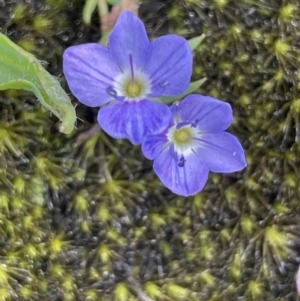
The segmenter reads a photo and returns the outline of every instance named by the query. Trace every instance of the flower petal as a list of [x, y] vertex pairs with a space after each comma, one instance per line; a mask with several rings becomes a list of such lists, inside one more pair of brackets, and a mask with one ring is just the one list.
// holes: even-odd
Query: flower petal
[[197, 138], [201, 146], [195, 150], [198, 156], [202, 159], [207, 163], [208, 167], [211, 171], [216, 172], [228, 173], [237, 171], [241, 170], [246, 167], [246, 163], [244, 151], [240, 143], [236, 137], [229, 133], [225, 132], [219, 133], [206, 133]]
[[63, 60], [63, 64], [64, 74], [68, 82], [68, 84], [72, 92], [78, 99], [82, 103], [88, 106], [93, 107], [101, 106], [113, 99], [107, 92], [107, 89], [113, 85], [114, 79], [120, 72], [115, 60], [107, 48], [99, 44], [93, 43], [87, 44], [69, 47], [64, 53]]
[[168, 35], [155, 39], [151, 44], [152, 49], [150, 58], [144, 69], [147, 74], [149, 75], [152, 86], [152, 91], [151, 95], [156, 96], [173, 96], [180, 95], [188, 89], [190, 83], [192, 71], [192, 53], [187, 41], [183, 38], [175, 35]]
[[205, 162], [196, 155], [192, 154], [188, 156], [183, 167], [178, 167], [178, 161], [175, 160], [172, 154], [171, 146], [162, 152], [154, 161], [153, 167], [155, 172], [165, 186], [173, 192], [180, 195], [185, 196], [195, 195], [197, 193], [202, 190], [206, 182], [207, 182], [209, 170]]
[[161, 132], [169, 125], [172, 116], [168, 106], [164, 104], [145, 99], [137, 102], [134, 101], [130, 102], [120, 102], [114, 103], [100, 109], [98, 116], [98, 121], [101, 127], [112, 137], [121, 139], [124, 138], [128, 138], [134, 145], [140, 144], [145, 136]]
[[118, 20], [109, 38], [109, 48], [116, 58], [119, 65], [123, 72], [130, 69], [130, 59], [129, 54], [131, 54], [134, 69], [140, 69], [144, 66], [148, 59], [150, 55], [151, 49], [150, 44], [144, 25], [141, 20], [132, 13], [128, 11], [124, 11], [118, 19]]
[[209, 132], [222, 131], [228, 128], [231, 123], [232, 123], [233, 117], [231, 106], [227, 103], [214, 98], [208, 96], [204, 96], [197, 94], [191, 94], [184, 99], [178, 106], [177, 113], [179, 117], [182, 121], [188, 121], [196, 124], [196, 127], [201, 131], [205, 132]]
[[167, 136], [166, 135], [167, 131], [166, 129], [163, 133], [156, 135], [149, 135], [144, 138], [142, 144], [142, 151], [144, 155], [147, 159], [152, 160], [156, 158], [167, 144], [168, 142]]

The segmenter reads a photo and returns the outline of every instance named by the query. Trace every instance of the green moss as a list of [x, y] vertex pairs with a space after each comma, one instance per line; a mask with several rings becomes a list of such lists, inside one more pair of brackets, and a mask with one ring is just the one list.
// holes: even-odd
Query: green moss
[[59, 9], [63, 9], [67, 6], [68, 2], [69, 1], [63, 0], [45, 0], [46, 4], [50, 5], [53, 9], [57, 10]]
[[33, 26], [36, 31], [40, 33], [47, 32], [50, 26], [52, 25], [50, 20], [46, 17], [40, 16], [36, 16], [33, 20]]
[[214, 6], [215, 8], [220, 10], [223, 11], [223, 10], [227, 5], [229, 1], [227, 0], [214, 0]]
[[[58, 132], [55, 119], [37, 105], [33, 96], [22, 92], [11, 91], [0, 94], [0, 235], [1, 250], [0, 263], [0, 300], [11, 300], [14, 295], [23, 300], [142, 300], [140, 296], [144, 293], [155, 301], [164, 300], [251, 300], [287, 300], [294, 290], [294, 276], [297, 269], [299, 220], [299, 84], [299, 47], [297, 43], [299, 27], [295, 13], [298, 2], [268, 1], [189, 1], [177, 0], [173, 3], [167, 1], [161, 6], [150, 5], [144, 15], [150, 36], [159, 36], [158, 29], [167, 32], [180, 32], [188, 38], [206, 32], [206, 37], [196, 51], [194, 76], [208, 77], [200, 92], [231, 102], [235, 119], [229, 130], [238, 136], [246, 151], [248, 166], [244, 172], [229, 175], [211, 174], [204, 191], [191, 198], [179, 198], [165, 189], [152, 171], [152, 163], [144, 159], [138, 147], [132, 147], [128, 141], [117, 141], [100, 132], [76, 144], [78, 134], [90, 128], [85, 116], [93, 114], [79, 105], [77, 110], [83, 122], [79, 120], [77, 132], [67, 138]], [[7, 30], [15, 41], [47, 63], [46, 68], [57, 76], [61, 74], [61, 55], [66, 46], [84, 43], [93, 31], [80, 25], [82, 1], [55, 1], [45, 0], [41, 6], [36, 3], [19, 4], [11, 3], [7, 12], [15, 13]], [[148, 6], [143, 3], [140, 10]]]
[[13, 12], [13, 16], [12, 18], [14, 22], [18, 23], [22, 21], [27, 14], [26, 9], [27, 11], [28, 7], [26, 4], [20, 3], [15, 6]]
[[280, 8], [279, 13], [279, 18], [284, 21], [289, 22], [293, 19], [295, 10], [296, 10], [296, 5], [293, 3], [287, 3]]

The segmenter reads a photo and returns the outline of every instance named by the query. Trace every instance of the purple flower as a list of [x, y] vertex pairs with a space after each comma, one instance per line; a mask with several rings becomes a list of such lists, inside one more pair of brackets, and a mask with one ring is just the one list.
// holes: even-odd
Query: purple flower
[[224, 132], [232, 122], [232, 110], [229, 104], [210, 97], [193, 94], [188, 96], [178, 105], [172, 105], [171, 110], [173, 115], [173, 119], [169, 125], [169, 127], [157, 135], [149, 135], [144, 138], [142, 145], [142, 151], [147, 158], [154, 161], [154, 170], [165, 186], [175, 193], [180, 195], [187, 196], [195, 194], [202, 190], [208, 178], [209, 171], [227, 173], [238, 171], [242, 169], [246, 166], [245, 155], [242, 147], [236, 137], [231, 134]]
[[169, 108], [164, 104], [158, 101], [158, 96], [175, 96], [184, 92], [189, 86], [192, 70], [192, 52], [187, 42], [184, 38], [174, 35], [167, 35], [149, 42], [144, 25], [139, 18], [130, 12], [126, 11], [119, 18], [109, 38], [108, 48], [99, 44], [93, 43], [69, 47], [64, 54], [64, 73], [73, 94], [84, 104], [91, 107], [105, 106], [101, 108], [98, 114], [98, 121], [101, 127], [110, 135], [115, 138], [127, 138], [134, 144], [140, 144], [145, 135], [154, 134], [167, 127], [172, 117]]

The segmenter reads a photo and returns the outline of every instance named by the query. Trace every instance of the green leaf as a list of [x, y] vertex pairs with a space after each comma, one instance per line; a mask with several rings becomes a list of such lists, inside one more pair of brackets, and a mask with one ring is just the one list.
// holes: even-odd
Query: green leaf
[[191, 83], [190, 84], [189, 88], [182, 94], [177, 96], [165, 97], [159, 97], [160, 100], [165, 103], [169, 103], [173, 102], [177, 100], [179, 100], [192, 93], [196, 91], [206, 80], [206, 78], [204, 78], [199, 80], [198, 80]]
[[49, 110], [58, 117], [61, 121], [60, 131], [67, 134], [71, 133], [74, 128], [74, 124], [76, 120], [76, 113], [67, 94], [61, 87], [58, 80], [47, 72], [33, 55], [27, 52], [15, 44], [8, 38], [4, 35], [0, 33], [0, 90], [13, 89], [21, 89], [33, 92], [45, 108]]
[[98, 0], [86, 0], [85, 4], [83, 8], [83, 20], [85, 24], [90, 24], [91, 22], [92, 15], [96, 8], [98, 3]]
[[188, 41], [188, 42], [190, 46], [192, 51], [196, 50], [197, 46], [198, 47], [205, 37], [205, 36], [203, 33], [202, 35], [195, 37], [189, 40]]

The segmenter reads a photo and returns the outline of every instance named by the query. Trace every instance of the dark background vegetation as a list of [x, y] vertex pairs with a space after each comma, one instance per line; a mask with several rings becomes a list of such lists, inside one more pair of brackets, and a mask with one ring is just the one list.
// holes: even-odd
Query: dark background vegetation
[[[44, 110], [32, 94], [19, 91], [8, 91], [0, 94], [0, 300], [54, 300], [122, 301], [177, 300], [296, 300], [295, 276], [299, 259], [299, 205], [300, 73], [300, 0], [195, 0], [149, 1], [141, 3], [140, 14], [151, 38], [170, 32], [189, 38], [205, 33], [206, 37], [195, 53], [194, 79], [208, 77], [200, 92], [214, 96], [230, 103], [234, 109], [235, 121], [229, 130], [240, 138], [247, 155], [248, 167], [242, 172], [228, 175], [212, 174], [204, 190], [194, 197], [184, 198], [176, 196], [163, 187], [152, 171], [151, 162], [144, 159], [138, 147], [134, 147], [127, 141], [113, 140], [102, 132], [96, 133], [76, 146], [78, 135], [89, 129], [95, 121], [95, 112], [78, 104], [77, 113], [79, 118], [76, 130], [69, 136], [58, 133], [58, 119]], [[83, 26], [81, 19], [84, 0], [0, 0], [0, 31], [26, 50], [36, 55], [50, 73], [59, 77], [63, 87], [69, 92], [62, 71], [62, 53], [68, 46], [100, 40], [99, 21], [96, 13], [91, 26]]]

